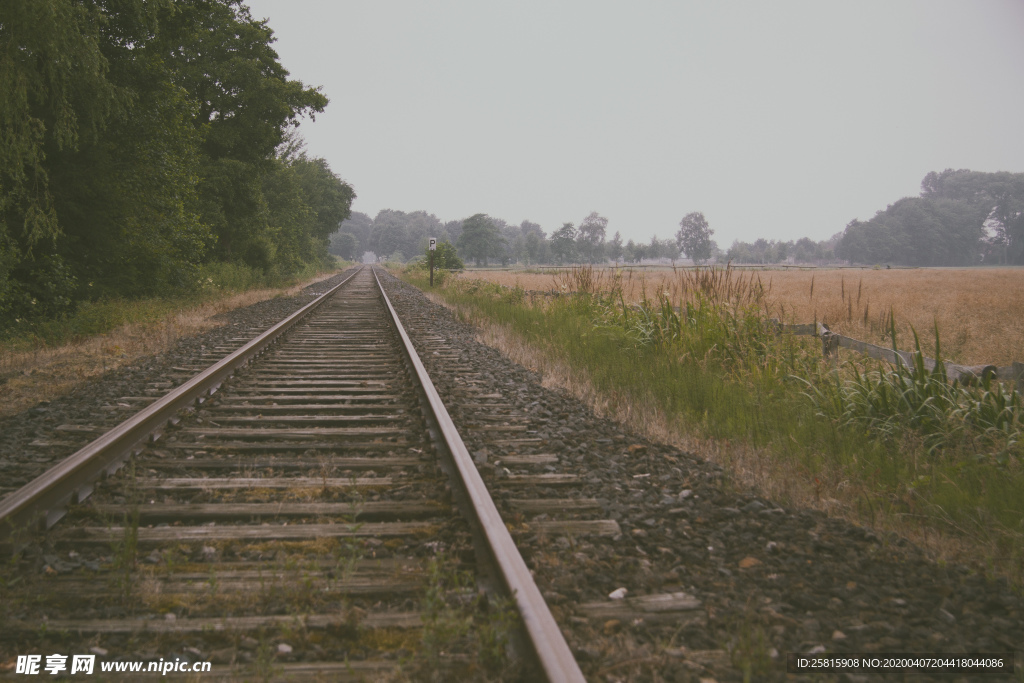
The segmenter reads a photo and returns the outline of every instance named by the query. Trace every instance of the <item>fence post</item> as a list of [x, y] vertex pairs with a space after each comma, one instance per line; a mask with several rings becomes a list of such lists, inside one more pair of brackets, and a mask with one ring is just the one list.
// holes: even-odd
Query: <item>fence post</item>
[[1024, 363], [1016, 361], [1012, 362], [1013, 373], [1015, 377], [1015, 388], [1019, 393], [1024, 394]]
[[818, 328], [818, 333], [822, 342], [822, 346], [823, 358], [827, 360], [834, 356], [838, 361], [838, 352], [840, 335], [831, 332], [827, 326], [823, 323], [819, 323]]

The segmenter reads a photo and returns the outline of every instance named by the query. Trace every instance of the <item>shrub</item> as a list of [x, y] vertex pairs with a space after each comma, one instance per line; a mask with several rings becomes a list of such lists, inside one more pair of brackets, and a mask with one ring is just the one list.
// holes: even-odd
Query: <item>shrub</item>
[[[438, 242], [433, 255], [434, 261], [433, 260], [435, 270], [461, 270], [465, 268], [464, 263], [458, 255], [456, 248], [448, 241]], [[430, 251], [428, 246], [424, 251], [425, 258], [418, 266], [424, 268], [429, 268]]]

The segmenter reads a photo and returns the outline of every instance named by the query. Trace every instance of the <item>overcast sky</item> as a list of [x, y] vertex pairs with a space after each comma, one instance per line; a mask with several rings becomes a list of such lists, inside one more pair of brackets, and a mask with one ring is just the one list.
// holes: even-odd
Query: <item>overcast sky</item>
[[924, 174], [948, 168], [1024, 172], [1024, 0], [653, 2], [543, 0], [439, 2], [368, 0], [247, 0], [255, 18], [267, 18], [278, 39], [276, 47], [292, 77], [322, 88], [331, 101], [325, 113], [300, 127], [312, 155], [322, 157], [356, 189], [354, 209], [374, 216], [380, 209], [425, 210], [445, 221], [482, 212], [516, 223], [529, 218], [550, 232], [595, 210], [609, 219], [609, 237], [618, 229], [626, 240], [671, 236], [685, 213], [702, 210], [722, 248], [736, 239], [826, 239], [855, 218], [866, 219], [901, 197], [918, 194]]

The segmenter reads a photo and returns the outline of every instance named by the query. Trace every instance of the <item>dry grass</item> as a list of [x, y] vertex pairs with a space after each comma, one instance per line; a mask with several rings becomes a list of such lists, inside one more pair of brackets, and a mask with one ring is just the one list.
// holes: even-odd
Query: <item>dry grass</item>
[[[1024, 268], [960, 269], [954, 268], [897, 270], [767, 270], [736, 273], [740, 279], [764, 284], [771, 314], [791, 323], [827, 322], [834, 331], [872, 343], [891, 344], [886, 335], [890, 309], [897, 321], [900, 348], [913, 348], [911, 326], [919, 333], [923, 350], [934, 350], [934, 328], [937, 323], [944, 357], [962, 364], [993, 364], [1004, 367], [1014, 361], [1024, 361]], [[671, 270], [641, 271], [621, 269], [621, 283], [625, 300], [634, 302], [666, 291], [674, 302], [678, 297], [682, 275]], [[560, 275], [505, 271], [474, 271], [459, 275], [464, 279], [481, 279], [512, 287], [517, 286], [529, 291], [558, 291], [566, 278]], [[595, 270], [595, 284], [609, 289], [615, 276], [612, 269]]]
[[893, 512], [865, 503], [876, 496], [865, 483], [850, 480], [839, 467], [811, 473], [798, 462], [739, 441], [717, 440], [697, 438], [653, 400], [640, 400], [635, 396], [609, 395], [596, 389], [584, 370], [575, 370], [549, 350], [530, 344], [508, 327], [498, 325], [464, 307], [454, 307], [435, 294], [426, 293], [431, 300], [452, 310], [462, 319], [474, 324], [478, 330], [478, 341], [499, 350], [515, 362], [540, 374], [545, 388], [567, 392], [588, 405], [597, 415], [617, 421], [650, 439], [671, 445], [721, 466], [735, 487], [793, 507], [818, 509], [829, 515], [887, 532], [893, 532], [912, 541], [935, 560], [965, 564], [983, 572], [992, 570], [983, 559], [1002, 555], [1002, 550], [990, 534], [973, 534], [967, 529], [960, 534], [940, 533], [914, 516]]
[[0, 346], [0, 379], [7, 379], [3, 384], [6, 399], [0, 406], [0, 417], [15, 414], [43, 400], [50, 400], [66, 394], [84, 381], [133, 362], [142, 357], [163, 352], [170, 348], [178, 338], [198, 334], [224, 323], [213, 319], [219, 314], [281, 296], [294, 296], [303, 288], [332, 276], [334, 272], [321, 274], [285, 289], [258, 289], [229, 295], [177, 311], [155, 324], [127, 324], [105, 334], [62, 346], [37, 348], [31, 351], [14, 351]]

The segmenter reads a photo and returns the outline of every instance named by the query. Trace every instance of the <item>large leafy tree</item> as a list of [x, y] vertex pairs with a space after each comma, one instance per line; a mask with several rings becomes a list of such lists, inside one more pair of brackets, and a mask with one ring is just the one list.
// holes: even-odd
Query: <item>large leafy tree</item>
[[602, 258], [608, 219], [599, 215], [596, 211], [590, 213], [579, 225], [577, 237], [580, 254], [592, 264]]
[[485, 214], [480, 213], [463, 220], [462, 231], [458, 239], [457, 246], [460, 252], [467, 258], [472, 258], [478, 266], [487, 264], [487, 259], [500, 256], [505, 241], [494, 222]]
[[267, 200], [270, 247], [273, 251], [272, 268], [285, 273], [294, 272], [306, 264], [315, 263], [326, 256], [329, 237], [347, 216], [354, 194], [349, 186], [334, 175], [325, 161], [318, 158], [310, 159], [303, 153], [293, 158], [284, 157], [277, 159], [277, 167], [264, 177], [263, 192]]
[[104, 17], [99, 7], [68, 0], [5, 0], [0, 25], [0, 150], [0, 209], [8, 237], [28, 248], [43, 239], [54, 239], [60, 232], [50, 193], [49, 176], [46, 164], [48, 152], [77, 149], [81, 139], [93, 136], [111, 113], [126, 104], [126, 94], [107, 80], [108, 64], [101, 47]]
[[560, 228], [553, 233], [551, 237], [551, 250], [552, 254], [559, 264], [567, 262], [575, 261], [576, 255], [576, 245], [577, 231], [573, 223], [567, 222]]
[[173, 74], [159, 50], [157, 38], [161, 12], [167, 10], [168, 2], [122, 2], [105, 4], [99, 44], [109, 66], [106, 79], [127, 97], [124, 104], [111, 111], [104, 125], [75, 149], [62, 151], [52, 156], [55, 203], [64, 234], [58, 251], [72, 266], [80, 279], [96, 285], [80, 295], [125, 294], [149, 294], [194, 286], [196, 272], [211, 242], [209, 231], [197, 214], [198, 171], [201, 155], [202, 132], [194, 126], [195, 106], [191, 94], [173, 82]]
[[443, 225], [435, 215], [422, 211], [415, 211], [407, 214], [407, 230], [409, 241], [405, 253], [414, 254], [427, 248], [430, 237], [442, 240], [445, 236]]
[[338, 226], [338, 232], [332, 235], [331, 241], [332, 245], [329, 251], [343, 255], [335, 249], [333, 245], [338, 234], [345, 233], [352, 235], [356, 241], [355, 251], [353, 253], [354, 257], [359, 258], [366, 251], [371, 250], [370, 241], [370, 236], [373, 225], [373, 219], [366, 214], [359, 212], [351, 212], [350, 216]]
[[329, 249], [330, 253], [335, 254], [347, 260], [355, 260], [357, 257], [358, 241], [356, 237], [350, 233], [338, 231], [331, 235]]
[[841, 258], [860, 263], [897, 263], [920, 266], [943, 266], [972, 265], [978, 263], [982, 250], [984, 212], [979, 207], [966, 202], [942, 198], [911, 197], [899, 200], [867, 222], [854, 221], [849, 224], [837, 249], [837, 255]]
[[200, 209], [203, 220], [209, 224], [216, 237], [216, 253], [222, 259], [238, 261], [268, 269], [276, 254], [275, 237], [264, 192], [264, 176], [278, 169], [275, 152], [301, 117], [322, 112], [329, 101], [318, 89], [305, 87], [301, 82], [290, 79], [272, 46], [274, 34], [264, 21], [254, 20], [241, 0], [180, 0], [167, 7], [160, 15], [160, 31], [155, 47], [171, 69], [173, 82], [193, 96], [196, 109], [192, 125], [203, 133], [200, 193]]
[[351, 187], [338, 179], [322, 161], [296, 154], [289, 133], [301, 116], [321, 111], [328, 101], [320, 92], [289, 79], [271, 46], [273, 35], [264, 22], [254, 21], [239, 0], [122, 0], [100, 3], [83, 0], [6, 0], [0, 15], [0, 240], [0, 317], [5, 323], [28, 316], [56, 315], [69, 310], [75, 299], [104, 294], [140, 294], [171, 291], [195, 284], [194, 272], [210, 255], [284, 273], [326, 255], [327, 237], [348, 214], [353, 195]]
[[398, 251], [404, 254], [415, 254], [426, 248], [429, 238], [444, 239], [449, 234], [435, 215], [422, 211], [407, 212], [386, 209], [380, 211], [372, 222], [368, 247], [381, 256], [393, 254]]
[[[0, 320], [37, 313], [56, 314], [71, 304], [66, 291], [74, 285], [73, 274], [55, 250], [61, 229], [51, 190], [51, 158], [55, 153], [77, 150], [82, 141], [92, 139], [111, 113], [122, 109], [128, 97], [107, 79], [108, 62], [101, 48], [104, 17], [100, 7], [69, 0], [4, 0], [0, 22]], [[48, 297], [48, 291], [64, 293]]]
[[[135, 96], [127, 112], [111, 116], [111, 125], [93, 141], [82, 145], [78, 151], [53, 154], [51, 173], [54, 180], [54, 204], [61, 219], [62, 235], [55, 253], [72, 265], [79, 279], [96, 284], [87, 294], [147, 294], [194, 286], [196, 273], [210, 242], [209, 232], [196, 213], [198, 149], [199, 136], [190, 123], [191, 106], [181, 90], [165, 81], [132, 84]], [[144, 79], [143, 72], [127, 77]]]
[[983, 220], [993, 233], [989, 242], [996, 250], [1002, 263], [1024, 264], [1024, 173], [996, 172], [992, 173], [947, 169], [941, 173], [931, 172], [922, 181], [922, 197], [931, 200], [945, 199], [976, 208], [983, 214]]
[[540, 263], [543, 257], [545, 239], [542, 233], [534, 232], [527, 232], [523, 238], [523, 247], [527, 264]]
[[170, 3], [126, 0], [115, 3], [92, 3], [63, 0], [15, 1], [4, 5], [0, 62], [3, 128], [14, 133], [3, 138], [4, 171], [0, 171], [0, 312], [16, 319], [51, 316], [69, 311], [76, 298], [105, 294], [148, 293], [195, 284], [192, 278], [207, 245], [207, 231], [194, 213], [199, 134], [192, 125], [193, 107], [186, 91], [172, 83], [169, 70], [152, 48], [159, 23], [157, 14]]
[[680, 228], [675, 237], [678, 248], [689, 258], [699, 265], [705, 262], [713, 255], [714, 246], [711, 238], [714, 232], [701, 212], [690, 212], [680, 222]]
[[413, 253], [407, 250], [407, 245], [410, 241], [407, 229], [407, 215], [403, 212], [386, 209], [380, 211], [374, 219], [371, 235], [371, 249], [379, 256], [385, 256], [396, 252]]
[[972, 265], [992, 257], [1004, 263], [1024, 263], [1024, 173], [989, 173], [948, 169], [939, 173], [928, 173], [922, 182], [922, 196], [900, 199], [867, 221], [851, 221], [834, 249], [840, 258], [863, 263], [891, 262], [912, 265]]

